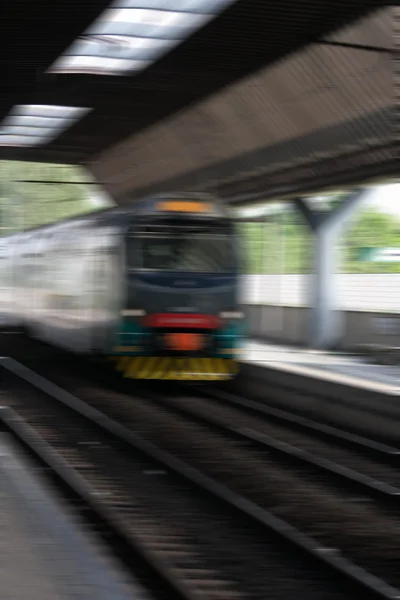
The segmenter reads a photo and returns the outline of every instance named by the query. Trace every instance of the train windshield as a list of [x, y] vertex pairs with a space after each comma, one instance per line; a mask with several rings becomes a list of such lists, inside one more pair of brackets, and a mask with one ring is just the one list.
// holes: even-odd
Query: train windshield
[[139, 240], [140, 267], [144, 270], [195, 273], [220, 273], [232, 271], [234, 264], [233, 237], [226, 232], [207, 230], [196, 230], [177, 228], [173, 231], [141, 233]]

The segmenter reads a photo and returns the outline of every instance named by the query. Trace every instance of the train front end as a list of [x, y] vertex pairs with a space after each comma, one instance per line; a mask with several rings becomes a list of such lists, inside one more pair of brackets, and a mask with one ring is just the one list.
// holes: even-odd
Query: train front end
[[139, 379], [207, 381], [232, 379], [238, 371], [238, 362], [244, 331], [244, 320], [238, 304], [239, 251], [233, 223], [216, 202], [202, 199], [173, 196], [145, 203], [129, 230], [125, 243], [126, 296], [121, 315], [118, 340], [113, 352], [120, 358], [116, 363], [125, 376]]

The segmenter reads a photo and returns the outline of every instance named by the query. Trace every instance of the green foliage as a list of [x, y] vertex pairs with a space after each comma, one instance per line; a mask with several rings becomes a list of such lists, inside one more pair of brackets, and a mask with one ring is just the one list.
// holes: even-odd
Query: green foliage
[[347, 235], [342, 248], [343, 254], [343, 266], [342, 271], [349, 273], [400, 273], [400, 262], [391, 262], [373, 263], [360, 260], [360, 248], [391, 248], [400, 247], [400, 220], [391, 215], [373, 210], [363, 211]]
[[310, 273], [310, 260], [312, 248], [312, 240], [305, 225], [294, 212], [272, 215], [265, 223], [245, 223], [241, 225], [240, 230], [242, 235], [246, 259], [246, 272], [256, 274], [303, 273]]
[[[242, 224], [241, 227], [246, 255], [246, 272], [250, 274], [272, 274], [276, 273], [295, 274], [309, 273], [312, 267], [313, 240], [308, 228], [300, 216], [293, 211], [286, 211], [268, 217], [268, 221], [264, 223], [252, 223]], [[341, 273], [400, 273], [400, 262], [375, 263], [360, 260], [362, 254], [360, 250], [364, 248], [377, 248], [400, 247], [400, 220], [392, 215], [383, 213], [377, 210], [369, 209], [360, 213], [341, 242], [340, 248], [341, 258]], [[333, 205], [342, 198], [334, 198]]]
[[[95, 209], [90, 200], [89, 186], [85, 184], [81, 170], [71, 166], [9, 161], [1, 161], [0, 166], [0, 228], [0, 235], [8, 234], [13, 231], [35, 227], [47, 223], [52, 223], [76, 215], [89, 212]], [[78, 185], [46, 184], [30, 184], [17, 181], [22, 179], [27, 180], [64, 181], [68, 182], [83, 181]]]

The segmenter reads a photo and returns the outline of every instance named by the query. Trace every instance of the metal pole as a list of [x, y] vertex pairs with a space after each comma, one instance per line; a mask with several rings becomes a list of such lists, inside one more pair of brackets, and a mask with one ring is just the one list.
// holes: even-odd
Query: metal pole
[[264, 332], [265, 316], [265, 312], [264, 308], [265, 304], [264, 294], [263, 292], [265, 288], [265, 276], [267, 255], [266, 254], [266, 230], [268, 221], [265, 216], [261, 225], [261, 241], [260, 256], [261, 260], [260, 271], [260, 282], [258, 292], [259, 299], [260, 321], [260, 330], [259, 332], [262, 336]]
[[327, 349], [335, 347], [339, 344], [343, 336], [344, 318], [343, 311], [339, 308], [338, 295], [338, 288], [336, 284], [337, 266], [337, 250], [336, 245], [348, 222], [348, 218], [354, 211], [360, 202], [364, 200], [366, 193], [364, 189], [349, 195], [338, 207], [327, 214], [314, 212], [302, 199], [296, 199], [296, 205], [309, 225], [314, 237], [314, 266], [312, 280], [311, 315], [309, 334], [309, 345], [314, 348]]
[[285, 213], [284, 211], [280, 214], [279, 223], [280, 227], [281, 245], [280, 249], [281, 261], [280, 287], [279, 291], [280, 309], [280, 328], [282, 332], [284, 331], [285, 317], [284, 295], [284, 291], [285, 273], [286, 275], [285, 266], [286, 251], [285, 236]]

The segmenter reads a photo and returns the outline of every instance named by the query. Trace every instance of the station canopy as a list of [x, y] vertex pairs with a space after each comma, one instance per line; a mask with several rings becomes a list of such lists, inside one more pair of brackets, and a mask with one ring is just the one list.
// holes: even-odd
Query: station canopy
[[195, 189], [215, 192], [235, 203], [263, 193], [274, 197], [350, 182], [358, 178], [388, 176], [397, 172], [394, 132], [394, 25], [398, 10], [377, 0], [137, 0], [46, 1], [4, 0], [0, 9], [1, 24], [0, 159], [8, 159], [83, 165], [87, 167], [120, 204], [153, 191]]

